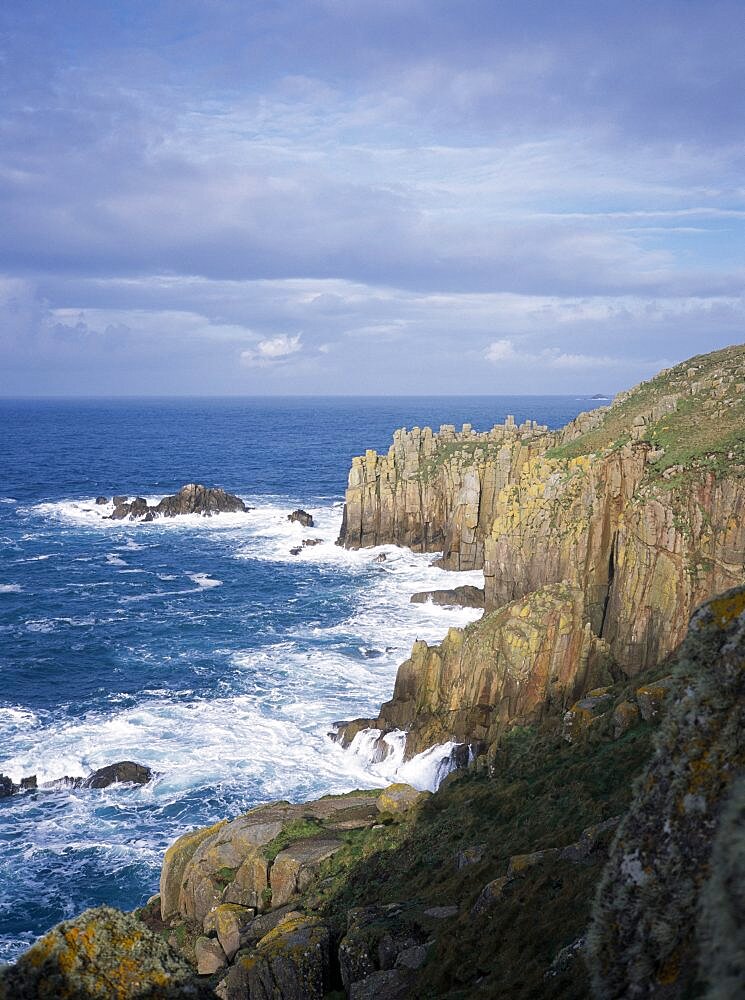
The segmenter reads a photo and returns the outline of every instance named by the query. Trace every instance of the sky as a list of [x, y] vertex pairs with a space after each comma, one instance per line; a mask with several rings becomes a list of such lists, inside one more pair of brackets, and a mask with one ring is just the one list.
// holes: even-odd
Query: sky
[[745, 9], [741, 0], [251, 0], [5, 0], [0, 8], [0, 395], [99, 395], [592, 393], [619, 391], [684, 358], [745, 340]]

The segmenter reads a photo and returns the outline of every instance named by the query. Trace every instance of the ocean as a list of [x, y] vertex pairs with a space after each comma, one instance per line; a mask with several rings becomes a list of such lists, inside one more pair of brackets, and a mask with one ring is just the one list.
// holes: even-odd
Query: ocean
[[[102, 902], [132, 910], [156, 891], [163, 852], [178, 835], [272, 799], [300, 800], [356, 787], [388, 784], [395, 774], [422, 787], [434, 786], [439, 757], [404, 764], [395, 755], [379, 766], [341, 749], [328, 738], [333, 721], [372, 713], [391, 695], [396, 669], [417, 637], [432, 642], [479, 616], [474, 610], [409, 604], [413, 591], [484, 581], [481, 572], [454, 574], [431, 567], [432, 557], [386, 545], [386, 562], [375, 562], [376, 549], [350, 553], [336, 546], [350, 458], [368, 448], [387, 450], [394, 428], [468, 422], [484, 431], [510, 413], [557, 427], [600, 402], [584, 397], [491, 397], [465, 397], [46, 400], [0, 400], [0, 771], [16, 780], [36, 773], [39, 782], [84, 774], [116, 760], [132, 759], [154, 767], [158, 777], [146, 786], [27, 791], [0, 801], [0, 962], [12, 960], [52, 924]], [[243, 497], [251, 512], [140, 523], [106, 521], [96, 495], [130, 494], [156, 499], [189, 482], [220, 486]], [[307, 530], [286, 517], [297, 506], [311, 512], [316, 526]], [[323, 540], [294, 556], [289, 551], [306, 536]]]

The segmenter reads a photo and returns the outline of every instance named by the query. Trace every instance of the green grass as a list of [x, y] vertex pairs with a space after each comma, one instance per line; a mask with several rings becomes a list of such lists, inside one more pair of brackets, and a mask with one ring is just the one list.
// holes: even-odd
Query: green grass
[[[679, 395], [677, 410], [646, 426], [642, 439], [656, 448], [664, 448], [664, 455], [648, 468], [647, 480], [659, 480], [664, 472], [674, 466], [686, 467], [683, 476], [696, 471], [709, 471], [722, 476], [734, 466], [745, 464], [745, 393], [736, 386], [745, 380], [745, 346], [740, 345], [691, 359], [630, 390], [626, 398], [611, 406], [600, 425], [573, 441], [548, 451], [548, 457], [567, 459], [620, 447], [630, 440], [630, 430], [635, 417], [646, 416], [661, 398], [668, 395]], [[704, 383], [693, 396], [690, 390], [694, 382]], [[697, 368], [695, 375], [687, 375], [690, 368]]]
[[[403, 903], [405, 920], [427, 924], [426, 935], [435, 938], [429, 959], [418, 975], [415, 997], [434, 998], [587, 998], [589, 989], [582, 961], [574, 961], [567, 971], [545, 980], [544, 973], [560, 950], [578, 938], [585, 929], [601, 865], [600, 860], [585, 867], [555, 861], [516, 882], [512, 895], [485, 914], [473, 917], [469, 912], [485, 883], [505, 874], [510, 856], [574, 843], [584, 828], [624, 812], [630, 802], [633, 782], [650, 754], [653, 726], [640, 722], [619, 740], [613, 740], [611, 715], [594, 725], [584, 742], [571, 746], [562, 738], [558, 717], [538, 727], [516, 726], [503, 737], [491, 760], [489, 774], [473, 769], [450, 781], [423, 806], [416, 819], [381, 828], [346, 832], [344, 848], [325, 864], [321, 879], [308, 902], [342, 935], [346, 926], [346, 913], [349, 907]], [[611, 688], [614, 704], [623, 699], [635, 688], [666, 672], [665, 665], [630, 681], [619, 682]], [[454, 862], [459, 849], [484, 844], [484, 860], [459, 870]], [[458, 917], [442, 922], [421, 917], [423, 907], [458, 904]]]
[[323, 824], [318, 820], [308, 817], [302, 817], [288, 823], [280, 833], [262, 849], [263, 856], [272, 863], [279, 853], [297, 840], [321, 836], [325, 831]]

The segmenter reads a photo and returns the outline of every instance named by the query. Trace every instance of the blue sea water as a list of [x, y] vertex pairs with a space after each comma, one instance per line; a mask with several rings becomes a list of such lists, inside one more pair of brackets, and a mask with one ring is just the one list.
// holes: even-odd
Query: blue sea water
[[[273, 798], [297, 799], [389, 781], [393, 763], [376, 769], [361, 757], [343, 751], [327, 737], [333, 720], [372, 713], [391, 693], [396, 668], [416, 638], [439, 640], [450, 626], [472, 621], [477, 612], [408, 604], [413, 590], [483, 580], [481, 573], [449, 574], [430, 566], [431, 558], [386, 546], [387, 561], [375, 563], [375, 552], [346, 552], [335, 545], [350, 459], [368, 447], [387, 450], [395, 427], [469, 422], [482, 431], [512, 412], [518, 421], [530, 417], [555, 427], [597, 404], [587, 398], [545, 397], [278, 398], [165, 400], [0, 401], [0, 771], [15, 779], [36, 773], [40, 782], [87, 772], [119, 759], [135, 759], [154, 767], [159, 777], [147, 786], [31, 791], [0, 801], [0, 961], [11, 960], [50, 925], [102, 901], [130, 910], [156, 892], [162, 853], [179, 834]], [[193, 480], [239, 493], [253, 509], [247, 514], [179, 518], [146, 524], [105, 520], [93, 498], [114, 493], [159, 497]], [[310, 530], [288, 521], [287, 514], [299, 505], [312, 512], [317, 525]], [[294, 557], [289, 550], [306, 536], [323, 540]], [[424, 766], [403, 775], [423, 783], [432, 778]]]

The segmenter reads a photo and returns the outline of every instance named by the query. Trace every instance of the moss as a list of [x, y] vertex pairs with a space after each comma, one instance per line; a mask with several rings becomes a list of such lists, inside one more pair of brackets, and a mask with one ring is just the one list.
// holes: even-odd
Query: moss
[[325, 832], [325, 828], [319, 820], [309, 817], [303, 817], [289, 822], [276, 837], [262, 848], [262, 854], [267, 861], [273, 862], [279, 853], [295, 841], [320, 836]]
[[226, 866], [219, 869], [213, 874], [213, 880], [224, 886], [228, 885], [234, 881], [237, 869], [231, 868]]

